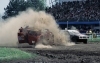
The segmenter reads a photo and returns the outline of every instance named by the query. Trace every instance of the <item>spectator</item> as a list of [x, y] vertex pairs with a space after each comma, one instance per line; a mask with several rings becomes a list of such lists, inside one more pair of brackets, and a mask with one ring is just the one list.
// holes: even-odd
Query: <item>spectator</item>
[[69, 2], [71, 1], [67, 2], [57, 3], [51, 7], [47, 8], [46, 7], [46, 12], [52, 14], [55, 18], [56, 20], [61, 21], [66, 21], [64, 20], [69, 21], [99, 21], [100, 19], [100, 12], [98, 0], [87, 0], [85, 1], [75, 1]]

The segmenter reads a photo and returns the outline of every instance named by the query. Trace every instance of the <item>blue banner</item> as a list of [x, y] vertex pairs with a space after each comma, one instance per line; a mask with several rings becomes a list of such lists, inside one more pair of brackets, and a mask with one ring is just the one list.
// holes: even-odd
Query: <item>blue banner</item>
[[64, 22], [56, 22], [59, 24], [88, 24], [86, 25], [91, 24], [99, 24], [99, 21], [98, 21], [94, 22], [96, 21], [88, 22], [78, 22], [72, 21], [74, 22], [70, 21], [72, 22], [67, 21], [69, 22], [66, 21]]

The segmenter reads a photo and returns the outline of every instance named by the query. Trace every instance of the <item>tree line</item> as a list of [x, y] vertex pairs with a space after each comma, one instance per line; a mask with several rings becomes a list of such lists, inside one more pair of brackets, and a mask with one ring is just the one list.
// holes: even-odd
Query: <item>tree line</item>
[[6, 8], [4, 8], [5, 11], [3, 16], [1, 17], [4, 19], [6, 19], [10, 17], [18, 15], [19, 12], [24, 11], [28, 8], [31, 8], [38, 11], [43, 10], [44, 10], [46, 6], [45, 5], [46, 0], [10, 0], [10, 1]]

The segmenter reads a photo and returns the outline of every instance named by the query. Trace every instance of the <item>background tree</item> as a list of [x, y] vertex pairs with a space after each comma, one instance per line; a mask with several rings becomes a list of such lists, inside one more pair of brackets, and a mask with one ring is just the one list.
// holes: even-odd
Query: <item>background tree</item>
[[27, 6], [33, 8], [35, 10], [39, 10], [37, 11], [41, 10], [44, 10], [45, 8], [45, 0], [27, 0]]
[[10, 1], [6, 8], [4, 8], [5, 11], [3, 16], [1, 17], [4, 19], [14, 16], [19, 15], [17, 14], [21, 11], [24, 11], [28, 8], [32, 8], [32, 9], [40, 11], [40, 10], [44, 10], [45, 8], [45, 0], [10, 0]]

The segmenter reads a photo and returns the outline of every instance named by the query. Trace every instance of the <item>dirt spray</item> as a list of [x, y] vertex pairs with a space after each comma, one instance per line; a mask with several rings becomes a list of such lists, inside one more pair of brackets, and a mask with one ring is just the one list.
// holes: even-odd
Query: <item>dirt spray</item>
[[[73, 44], [69, 42], [69, 39], [67, 35], [64, 35], [66, 34], [60, 31], [61, 30], [57, 24], [54, 18], [54, 17], [49, 14], [48, 14], [43, 11], [38, 11], [40, 12], [34, 11], [31, 9], [29, 9], [25, 11], [20, 13], [18, 14], [20, 15], [13, 17], [9, 18], [5, 21], [1, 21], [0, 24], [0, 46], [17, 46], [18, 39], [17, 36], [18, 31], [20, 27], [24, 27], [26, 26], [33, 27], [33, 30], [40, 30], [47, 29], [51, 31], [49, 32], [52, 32], [54, 36], [54, 45], [65, 45], [65, 46], [69, 45], [73, 45]], [[41, 42], [37, 44], [36, 47], [37, 48], [43, 48], [41, 47], [46, 48], [44, 47], [49, 48], [47, 47], [51, 48], [52, 46], [51, 47], [49, 44], [45, 45], [45, 46], [41, 43], [43, 42]], [[49, 46], [47, 46], [47, 45], [49, 45]]]

